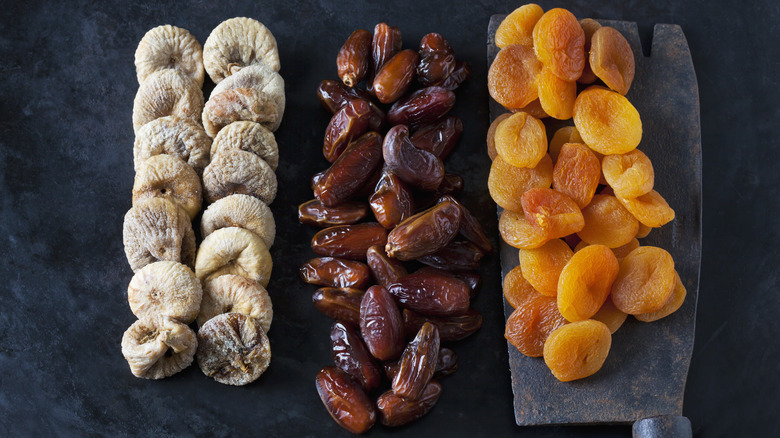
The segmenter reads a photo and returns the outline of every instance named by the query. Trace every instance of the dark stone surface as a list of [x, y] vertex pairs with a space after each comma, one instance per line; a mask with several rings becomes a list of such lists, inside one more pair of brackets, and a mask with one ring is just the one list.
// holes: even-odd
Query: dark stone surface
[[[485, 187], [489, 161], [483, 150], [488, 121], [485, 55], [486, 29], [491, 14], [510, 12], [518, 3], [469, 1], [332, 3], [223, 1], [91, 2], [3, 2], [0, 17], [0, 257], [0, 413], [0, 435], [234, 436], [239, 435], [300, 436], [344, 435], [323, 410], [313, 386], [315, 371], [329, 363], [328, 322], [310, 304], [311, 289], [297, 280], [297, 266], [309, 257], [308, 240], [314, 231], [295, 222], [296, 205], [311, 196], [304, 179], [326, 166], [318, 151], [327, 116], [313, 96], [318, 81], [335, 76], [334, 57], [351, 30], [384, 21], [401, 27], [407, 47], [414, 47], [425, 32], [440, 31], [474, 70], [471, 82], [459, 92], [455, 113], [464, 120], [464, 136], [446, 166], [466, 177], [465, 203], [477, 212], [491, 235], [496, 236], [495, 209]], [[120, 335], [135, 320], [126, 303], [126, 287], [131, 275], [122, 251], [121, 222], [130, 202], [132, 179], [132, 102], [137, 86], [133, 65], [134, 48], [147, 29], [167, 23], [187, 28], [202, 42], [221, 20], [244, 14], [267, 24], [278, 38], [289, 106], [277, 138], [281, 147], [279, 196], [272, 207], [279, 226], [270, 291], [276, 309], [271, 333], [273, 364], [259, 382], [242, 388], [226, 387], [205, 378], [195, 366], [172, 378], [154, 383], [131, 376], [119, 348]], [[773, 436], [780, 430], [777, 408], [780, 394], [777, 310], [780, 306], [778, 204], [778, 74], [780, 9], [770, 0], [749, 3], [615, 0], [542, 2], [543, 8], [568, 7], [577, 15], [637, 22], [645, 47], [655, 23], [680, 24], [689, 43], [699, 84], [704, 162], [703, 252], [696, 337], [683, 408], [696, 436]], [[414, 436], [629, 436], [629, 427], [518, 427], [514, 424], [497, 255], [483, 264], [484, 286], [474, 304], [486, 320], [480, 333], [454, 346], [461, 360], [458, 372], [444, 380], [441, 401], [428, 417], [395, 432], [379, 426], [371, 434], [403, 433]]]

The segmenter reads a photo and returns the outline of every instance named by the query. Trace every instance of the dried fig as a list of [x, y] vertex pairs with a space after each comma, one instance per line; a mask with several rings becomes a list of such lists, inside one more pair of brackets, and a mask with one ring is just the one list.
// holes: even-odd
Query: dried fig
[[135, 62], [136, 72], [139, 84], [143, 82], [150, 74], [161, 70], [174, 69], [193, 79], [199, 88], [203, 86], [204, 76], [203, 55], [201, 46], [195, 37], [185, 29], [170, 25], [162, 25], [149, 30], [140, 41], [135, 53]]
[[218, 200], [209, 206], [202, 215], [201, 222], [201, 236], [204, 238], [218, 229], [230, 227], [238, 227], [246, 229], [258, 235], [269, 249], [273, 244], [275, 239], [275, 220], [269, 207], [262, 201], [252, 196], [241, 194], [234, 194]]
[[256, 281], [237, 275], [222, 275], [204, 283], [203, 296], [197, 321], [199, 327], [203, 327], [206, 322], [217, 315], [234, 312], [243, 314], [255, 319], [266, 333], [269, 331], [273, 317], [273, 311], [271, 299], [266, 289]]
[[184, 209], [192, 220], [199, 211], [202, 204], [202, 190], [200, 180], [193, 169], [178, 157], [164, 154], [154, 156], [146, 160], [135, 177], [132, 193], [133, 205], [145, 199], [157, 197], [165, 198], [175, 203]]
[[169, 261], [160, 261], [148, 265], [136, 272], [128, 286], [128, 301], [132, 312], [139, 318], [149, 318], [161, 315], [168, 316], [186, 324], [192, 323], [199, 312], [202, 296], [202, 290], [200, 282], [189, 268], [177, 262]]
[[204, 171], [203, 178], [205, 197], [210, 203], [233, 194], [244, 194], [253, 196], [268, 204], [272, 203], [276, 196], [277, 188], [277, 177], [271, 168], [263, 159], [252, 153], [236, 149], [222, 151], [216, 155]]
[[268, 284], [272, 269], [272, 261], [266, 245], [260, 237], [253, 233], [242, 228], [230, 227], [217, 230], [207, 236], [200, 245], [195, 264], [195, 270], [198, 280], [205, 281], [227, 274], [237, 274], [259, 282], [265, 288]]
[[177, 156], [188, 163], [200, 176], [208, 163], [212, 142], [199, 123], [191, 119], [172, 116], [165, 116], [157, 119], [144, 125], [137, 133], [133, 150], [135, 171], [139, 170], [145, 160], [156, 155], [165, 154]]
[[252, 382], [259, 378], [269, 366], [271, 358], [270, 343], [260, 323], [256, 320], [243, 314], [234, 312], [219, 315], [209, 320], [199, 329], [198, 338], [197, 360], [199, 366], [205, 375], [214, 378], [217, 382], [230, 385], [241, 386]]
[[197, 339], [195, 334], [188, 326], [169, 317], [163, 316], [139, 319], [125, 331], [121, 342], [122, 352], [130, 367], [131, 372], [137, 377], [151, 379], [161, 379], [172, 375], [186, 368], [192, 363], [197, 347]]
[[274, 71], [279, 71], [280, 67], [278, 50], [276, 41], [272, 33], [261, 23], [251, 18], [235, 17], [222, 22], [211, 32], [204, 45], [203, 52], [203, 60], [206, 72], [215, 84], [219, 84], [222, 80], [236, 73], [244, 67], [261, 63], [266, 65]]
[[199, 123], [204, 106], [204, 99], [202, 91], [195, 81], [176, 70], [169, 69], [153, 73], [146, 78], [140, 85], [134, 100], [133, 113], [132, 117], [134, 132], [138, 132], [143, 125], [158, 118], [172, 115], [193, 120]]
[[230, 124], [221, 129], [214, 139], [211, 149], [211, 158], [221, 151], [232, 149], [238, 149], [253, 153], [262, 158], [275, 172], [278, 166], [279, 154], [278, 146], [273, 133], [259, 123], [248, 121], [238, 121]]
[[186, 212], [175, 204], [163, 198], [150, 198], [138, 202], [125, 215], [123, 227], [123, 240], [125, 253], [131, 268], [134, 272], [151, 263], [163, 260], [180, 262], [194, 269], [196, 245], [195, 239], [190, 220]]

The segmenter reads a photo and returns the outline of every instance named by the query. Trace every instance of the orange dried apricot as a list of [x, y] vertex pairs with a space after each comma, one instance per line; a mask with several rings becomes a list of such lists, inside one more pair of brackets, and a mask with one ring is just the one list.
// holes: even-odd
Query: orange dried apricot
[[574, 15], [566, 9], [555, 8], [548, 11], [538, 20], [533, 30], [533, 46], [537, 57], [541, 63], [551, 68], [553, 73], [560, 78], [567, 81], [575, 81], [581, 76], [586, 59], [584, 50], [585, 38], [584, 31]]
[[638, 221], [647, 226], [654, 228], [660, 227], [674, 219], [675, 215], [675, 211], [671, 208], [663, 197], [654, 190], [638, 197], [629, 199], [618, 197], [618, 199], [621, 203]]
[[524, 107], [518, 110], [512, 109], [513, 112], [521, 111], [526, 113], [538, 119], [550, 117], [543, 109], [540, 102], [538, 98], [533, 101]]
[[599, 311], [591, 319], [604, 323], [613, 335], [623, 324], [627, 318], [628, 315], [616, 308], [610, 296], [606, 300]]
[[584, 143], [575, 126], [566, 126], [557, 130], [550, 141], [549, 150], [553, 163], [557, 163], [558, 156], [563, 145], [567, 143]]
[[652, 190], [654, 185], [654, 170], [650, 159], [642, 152], [638, 148], [627, 153], [605, 156], [601, 164], [603, 173], [607, 182], [612, 188], [617, 196], [625, 198], [634, 198], [645, 194]]
[[579, 133], [589, 147], [595, 151], [605, 155], [627, 153], [636, 148], [642, 138], [642, 125], [638, 111], [623, 95], [600, 87], [589, 87], [578, 95], [575, 101], [573, 111], [573, 119]]
[[563, 145], [553, 171], [553, 189], [570, 197], [577, 205], [581, 209], [588, 205], [593, 197], [598, 186], [601, 173], [601, 166], [597, 157], [586, 145], [578, 143], [568, 143]]
[[647, 227], [649, 226], [642, 224], [640, 221], [639, 226], [639, 228], [635, 237], [638, 238], [644, 238], [648, 236], [652, 230], [652, 227]]
[[523, 112], [516, 112], [497, 126], [494, 138], [496, 152], [504, 161], [513, 166], [531, 168], [536, 166], [546, 153], [547, 147], [547, 139], [544, 124], [538, 119]]
[[544, 13], [542, 8], [536, 4], [526, 4], [516, 9], [507, 16], [500, 24], [495, 35], [495, 43], [497, 47], [502, 48], [515, 44], [533, 46], [533, 30], [535, 25]]
[[601, 368], [607, 357], [611, 346], [611, 334], [609, 329], [603, 322], [592, 320], [586, 320], [564, 325], [551, 333], [544, 344], [543, 351], [544, 360], [554, 376], [560, 381], [565, 382], [584, 378], [594, 374]]
[[554, 239], [535, 249], [519, 249], [519, 258], [520, 264], [524, 278], [541, 294], [549, 296], [556, 296], [561, 271], [573, 256], [573, 252], [565, 242], [559, 239]]
[[675, 275], [674, 262], [671, 255], [665, 249], [649, 246], [641, 246], [627, 255], [620, 264], [620, 269], [612, 288], [612, 298], [616, 307], [623, 312], [634, 315], [659, 311], [666, 303], [674, 291], [675, 283]]
[[675, 270], [675, 285], [671, 296], [660, 310], [654, 312], [639, 314], [635, 315], [635, 318], [644, 322], [652, 322], [665, 317], [677, 311], [682, 305], [688, 292], [682, 283], [678, 273]]
[[500, 50], [489, 69], [488, 76], [488, 89], [491, 96], [495, 101], [507, 108], [522, 108], [538, 98], [537, 77], [541, 71], [541, 63], [537, 60], [532, 48], [524, 45], [510, 45]]
[[523, 211], [521, 200], [523, 193], [532, 188], [541, 187], [549, 187], [552, 181], [553, 166], [549, 155], [545, 155], [535, 168], [522, 168], [511, 166], [498, 156], [493, 160], [488, 179], [488, 186], [489, 192], [494, 202], [503, 208], [514, 211]]
[[558, 310], [554, 298], [541, 295], [537, 295], [519, 304], [507, 320], [505, 330], [505, 338], [523, 354], [532, 357], [542, 357], [545, 341], [553, 331], [567, 323]]
[[518, 212], [504, 209], [500, 215], [498, 228], [502, 238], [509, 245], [517, 248], [530, 249], [538, 248], [549, 240], [537, 229], [530, 224], [526, 219], [522, 210]]
[[616, 197], [612, 196], [599, 194], [594, 196], [589, 205], [582, 210], [585, 225], [577, 234], [582, 240], [592, 244], [601, 244], [611, 248], [617, 248], [630, 242], [634, 237], [638, 229], [638, 222]]
[[620, 32], [613, 28], [605, 26], [595, 31], [592, 36], [589, 57], [589, 64], [594, 74], [610, 88], [623, 95], [627, 94], [633, 81], [635, 72], [635, 61], [633, 52], [628, 42]]
[[592, 70], [589, 64], [589, 53], [591, 49], [591, 43], [592, 35], [602, 26], [596, 21], [590, 18], [586, 18], [579, 21], [580, 24], [583, 29], [585, 36], [585, 42], [584, 49], [586, 56], [586, 60], [582, 75], [580, 77], [576, 82], [583, 84], [590, 84], [594, 82], [598, 79]]
[[487, 147], [487, 151], [490, 158], [492, 160], [496, 157], [497, 153], [495, 147], [495, 133], [498, 125], [512, 115], [512, 113], [505, 113], [498, 116], [491, 124], [488, 130], [486, 139]]
[[581, 211], [575, 202], [566, 195], [548, 188], [534, 188], [526, 191], [521, 198], [522, 209], [527, 220], [548, 239], [563, 237], [581, 230], [584, 226], [584, 219]]
[[523, 276], [522, 273], [521, 266], [516, 266], [505, 275], [503, 282], [503, 294], [509, 304], [516, 309], [523, 303], [531, 299], [532, 298], [540, 295]]
[[580, 321], [590, 318], [597, 313], [604, 303], [610, 292], [611, 287], [619, 271], [619, 264], [613, 252], [607, 247], [603, 245], [590, 245], [575, 253], [561, 271], [558, 282], [557, 293], [557, 303], [559, 311], [569, 321]]
[[573, 106], [576, 97], [577, 85], [576, 81], [568, 81], [561, 79], [553, 73], [550, 67], [544, 66], [537, 80], [538, 88], [539, 101], [544, 112], [550, 116], [563, 121], [572, 117]]
[[616, 248], [612, 248], [612, 250], [619, 262], [623, 260], [629, 253], [640, 246], [639, 241], [635, 238], [634, 238], [626, 244]]
[[573, 250], [575, 253], [588, 246], [590, 246], [590, 244], [584, 241], [580, 241], [573, 249]]

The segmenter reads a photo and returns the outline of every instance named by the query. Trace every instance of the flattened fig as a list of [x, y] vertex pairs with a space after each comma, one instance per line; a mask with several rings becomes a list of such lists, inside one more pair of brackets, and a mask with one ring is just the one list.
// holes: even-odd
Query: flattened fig
[[167, 69], [150, 74], [140, 85], [134, 100], [132, 121], [134, 130], [136, 134], [142, 126], [158, 118], [172, 115], [179, 117], [191, 119], [199, 123], [204, 107], [204, 99], [202, 91], [195, 81], [176, 70]]
[[200, 125], [191, 119], [172, 116], [167, 116], [159, 118], [144, 125], [137, 133], [133, 150], [135, 171], [139, 171], [144, 161], [153, 156], [161, 154], [173, 155], [179, 157], [192, 167], [198, 175], [202, 174], [203, 170], [208, 163], [211, 146], [211, 140]]
[[197, 173], [179, 157], [163, 154], [154, 156], [146, 160], [140, 169], [136, 174], [132, 191], [133, 205], [143, 200], [156, 197], [165, 198], [175, 203], [185, 210], [192, 220], [199, 211], [202, 204], [202, 189]]
[[136, 272], [128, 286], [128, 301], [132, 312], [139, 318], [151, 318], [161, 315], [168, 316], [185, 324], [191, 323], [198, 314], [202, 297], [202, 290], [200, 282], [189, 268], [177, 262], [169, 261], [160, 261], [148, 265]]
[[162, 25], [149, 30], [140, 41], [135, 53], [135, 66], [139, 85], [151, 74], [158, 71], [169, 69], [177, 70], [194, 80], [198, 87], [203, 87], [204, 76], [203, 55], [201, 46], [195, 37], [185, 29], [170, 25]]
[[204, 374], [215, 379], [219, 383], [237, 386], [245, 385], [256, 380], [263, 374], [270, 364], [271, 356], [270, 343], [260, 323], [253, 318], [236, 312], [217, 315], [206, 322], [198, 331], [198, 341], [197, 358], [198, 364]]
[[210, 155], [211, 159], [219, 152], [230, 149], [238, 149], [253, 153], [261, 158], [275, 171], [278, 167], [279, 155], [278, 146], [273, 133], [262, 125], [258, 123], [250, 121], [237, 121], [230, 124], [221, 129], [214, 139], [211, 149]]
[[199, 327], [203, 327], [206, 322], [217, 315], [234, 312], [240, 313], [255, 319], [266, 333], [269, 331], [273, 317], [273, 311], [271, 299], [266, 289], [257, 282], [242, 276], [229, 274], [217, 277], [204, 283], [203, 296], [197, 321]]
[[127, 361], [131, 371], [136, 377], [151, 379], [161, 379], [172, 375], [186, 368], [192, 363], [197, 347], [197, 339], [195, 333], [186, 325], [169, 317], [163, 316], [139, 319], [125, 331], [121, 343], [123, 355]]
[[212, 80], [216, 84], [247, 66], [263, 63], [274, 71], [279, 71], [280, 67], [278, 50], [276, 41], [272, 33], [261, 23], [251, 18], [235, 17], [222, 22], [211, 32], [204, 45], [203, 52], [203, 60], [206, 71]]
[[217, 230], [207, 236], [200, 245], [195, 264], [197, 278], [204, 282], [223, 275], [232, 274], [241, 275], [258, 282], [265, 288], [268, 284], [272, 269], [272, 260], [266, 245], [259, 236], [243, 228], [231, 227]]
[[125, 216], [123, 227], [123, 241], [126, 256], [131, 268], [134, 272], [151, 263], [162, 260], [177, 261], [193, 269], [196, 247], [195, 238], [189, 217], [186, 212], [175, 204], [163, 198], [150, 198], [138, 202]]
[[263, 159], [252, 153], [236, 149], [230, 149], [215, 155], [211, 162], [204, 171], [203, 178], [205, 197], [210, 202], [215, 202], [220, 199], [235, 194], [242, 194], [254, 196], [267, 204], [272, 203], [276, 197], [277, 187], [276, 175], [271, 168]]
[[216, 230], [231, 227], [239, 227], [251, 231], [260, 237], [269, 249], [273, 245], [275, 238], [275, 221], [271, 210], [263, 201], [250, 195], [234, 194], [220, 199], [210, 205], [204, 212], [201, 219], [201, 236], [205, 238]]

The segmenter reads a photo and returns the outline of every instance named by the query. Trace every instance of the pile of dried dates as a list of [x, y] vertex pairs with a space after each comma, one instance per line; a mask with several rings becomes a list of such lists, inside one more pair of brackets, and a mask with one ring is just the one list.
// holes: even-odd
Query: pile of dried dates
[[311, 246], [317, 256], [299, 269], [305, 282], [323, 287], [313, 294], [314, 307], [335, 320], [330, 333], [334, 365], [321, 369], [316, 378], [316, 388], [327, 410], [340, 426], [356, 434], [372, 428], [377, 418], [387, 426], [401, 426], [425, 415], [437, 402], [442, 390], [437, 380], [457, 370], [457, 354], [440, 344], [465, 338], [481, 327], [481, 315], [469, 305], [481, 281], [477, 270], [481, 258], [493, 249], [491, 243], [470, 211], [454, 197], [463, 187], [462, 177], [445, 171], [443, 160], [451, 153], [463, 130], [460, 119], [446, 114], [455, 106], [455, 89], [471, 75], [467, 63], [457, 60], [450, 45], [441, 35], [433, 33], [423, 36], [419, 50], [402, 49], [401, 32], [396, 28], [380, 22], [371, 33], [363, 29], [351, 33], [336, 57], [339, 81], [324, 80], [316, 90], [320, 101], [333, 115], [324, 135], [323, 155], [332, 165], [311, 179], [315, 199], [299, 205], [299, 222], [323, 228], [313, 238]]

